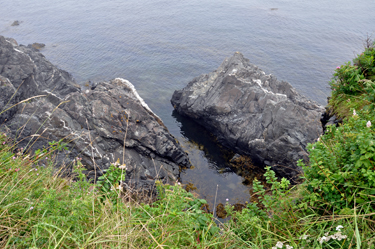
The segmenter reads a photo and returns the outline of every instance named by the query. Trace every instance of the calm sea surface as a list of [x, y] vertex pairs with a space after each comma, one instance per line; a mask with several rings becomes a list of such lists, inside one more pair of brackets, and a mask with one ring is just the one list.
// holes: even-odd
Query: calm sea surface
[[[243, 179], [228, 169], [219, 147], [203, 129], [192, 122], [172, 113], [173, 109], [169, 102], [174, 90], [183, 88], [191, 79], [203, 73], [207, 73], [217, 68], [225, 58], [231, 56], [235, 51], [239, 51], [265, 71], [289, 82], [302, 93], [321, 104], [325, 104], [329, 92], [328, 83], [335, 68], [352, 58], [363, 49], [363, 40], [369, 35], [375, 38], [375, 0], [317, 0], [313, 1], [281, 0], [241, 0], [221, 1], [196, 0], [182, 1], [160, 0], [116, 0], [110, 1], [88, 0], [40, 0], [36, 1], [16, 0], [2, 0], [0, 6], [0, 35], [16, 39], [18, 43], [26, 45], [36, 42], [45, 43], [46, 47], [41, 50], [48, 60], [72, 74], [79, 83], [83, 85], [88, 81], [109, 80], [116, 77], [121, 77], [130, 80], [153, 111], [162, 118], [171, 133], [175, 135], [189, 153], [195, 168], [182, 173], [182, 179], [184, 183], [190, 182], [197, 186], [200, 194], [211, 202], [218, 184], [218, 202], [225, 202], [226, 197], [232, 202], [249, 200], [249, 187], [242, 184]], [[16, 20], [20, 21], [20, 26], [10, 26]]]

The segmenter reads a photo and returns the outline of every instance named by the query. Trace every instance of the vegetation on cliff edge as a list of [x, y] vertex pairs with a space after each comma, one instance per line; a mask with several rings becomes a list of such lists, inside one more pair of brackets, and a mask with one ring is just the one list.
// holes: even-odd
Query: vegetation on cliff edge
[[330, 125], [316, 143], [308, 145], [310, 155], [308, 163], [298, 162], [304, 168], [303, 183], [292, 187], [287, 179], [280, 180], [269, 167], [266, 172], [267, 186], [263, 186], [258, 180], [253, 181], [252, 200], [243, 211], [235, 211], [233, 206], [226, 204], [225, 209], [231, 219], [222, 225], [211, 213], [205, 212], [206, 201], [195, 197], [184, 189], [179, 182], [174, 185], [157, 184], [158, 196], [153, 203], [141, 203], [133, 193], [123, 189], [120, 184], [123, 180], [126, 166], [114, 162], [96, 185], [89, 182], [83, 173], [84, 167], [78, 157], [75, 161], [71, 178], [61, 178], [54, 168], [56, 151], [64, 149], [63, 141], [51, 142], [50, 146], [31, 155], [16, 147], [13, 140], [0, 133], [0, 247], [5, 248], [290, 248], [375, 248], [375, 119], [374, 108], [375, 52], [374, 43], [367, 40], [365, 51], [351, 62], [337, 68], [331, 83], [332, 95], [328, 107], [343, 122], [337, 127]]

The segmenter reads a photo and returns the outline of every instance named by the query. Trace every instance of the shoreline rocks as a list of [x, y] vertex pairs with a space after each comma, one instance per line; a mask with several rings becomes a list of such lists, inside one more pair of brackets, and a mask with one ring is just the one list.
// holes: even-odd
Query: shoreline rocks
[[25, 152], [31, 152], [44, 147], [48, 147], [48, 142], [64, 139], [70, 150], [57, 152], [56, 162], [69, 173], [74, 159], [80, 157], [87, 170], [88, 178], [94, 178], [103, 174], [108, 167], [118, 159], [127, 166], [126, 175], [126, 181], [143, 189], [152, 187], [156, 179], [164, 182], [173, 181], [179, 177], [179, 167], [190, 167], [190, 163], [186, 154], [176, 140], [168, 131], [158, 116], [154, 114], [138, 94], [133, 86], [129, 81], [118, 78], [110, 81], [97, 83], [89, 89], [83, 90], [75, 83], [71, 75], [51, 64], [41, 53], [29, 46], [18, 45], [10, 40], [0, 36], [0, 110], [5, 110], [15, 104], [19, 104], [0, 115], [0, 129], [7, 129], [16, 140], [19, 148], [23, 147]]
[[284, 81], [278, 81], [273, 75], [267, 75], [255, 65], [250, 64], [248, 59], [244, 58], [242, 54], [237, 52], [231, 57], [225, 60], [218, 69], [213, 72], [199, 76], [192, 80], [184, 89], [175, 91], [172, 97], [171, 102], [177, 112], [194, 120], [216, 135], [219, 142], [237, 153], [250, 156], [255, 164], [269, 166], [280, 175], [293, 179], [302, 171], [297, 165], [297, 159], [307, 159], [308, 154], [306, 150], [307, 143], [313, 142], [324, 132], [320, 120], [324, 111], [323, 107], [301, 95], [288, 83]]

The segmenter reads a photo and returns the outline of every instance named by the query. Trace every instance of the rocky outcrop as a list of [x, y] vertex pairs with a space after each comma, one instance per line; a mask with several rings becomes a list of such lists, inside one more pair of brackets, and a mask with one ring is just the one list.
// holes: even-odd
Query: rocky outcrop
[[307, 159], [306, 145], [316, 140], [322, 133], [322, 126], [320, 119], [324, 112], [324, 108], [302, 96], [288, 83], [284, 81], [278, 81], [273, 75], [267, 75], [255, 65], [250, 64], [248, 59], [244, 58], [242, 54], [237, 52], [230, 58], [225, 60], [216, 71], [202, 75], [194, 79], [183, 89], [174, 92], [171, 102], [177, 112], [193, 119], [216, 135], [219, 141], [229, 148], [241, 154], [250, 156], [256, 164], [273, 166], [271, 168], [281, 175], [292, 178], [298, 174], [301, 170], [296, 163], [298, 159]]
[[189, 162], [186, 154], [179, 145], [175, 138], [170, 134], [158, 116], [154, 114], [138, 94], [133, 86], [129, 81], [119, 78], [106, 82], [97, 83], [89, 89], [83, 91], [76, 84], [69, 73], [59, 69], [46, 60], [44, 56], [31, 47], [19, 46], [15, 43], [0, 36], [0, 111], [0, 128], [9, 130], [13, 137], [17, 139], [19, 148], [23, 147], [24, 151], [31, 152], [44, 146], [48, 148], [48, 142], [64, 139], [70, 150], [58, 152], [56, 162], [60, 167], [71, 170], [72, 162], [76, 157], [80, 157], [87, 170], [87, 175], [92, 178], [99, 176], [113, 163], [119, 160], [127, 165], [126, 176], [127, 182], [132, 181], [139, 187], [151, 186], [156, 178], [164, 181], [175, 180], [179, 173], [179, 166], [189, 167]]

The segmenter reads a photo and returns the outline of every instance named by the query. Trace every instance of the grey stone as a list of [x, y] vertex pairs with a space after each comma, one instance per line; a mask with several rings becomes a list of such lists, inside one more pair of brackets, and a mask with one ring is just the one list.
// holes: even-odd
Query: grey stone
[[316, 140], [322, 133], [322, 126], [320, 119], [324, 111], [323, 107], [301, 95], [288, 83], [284, 81], [278, 81], [273, 75], [268, 75], [256, 66], [249, 63], [248, 59], [244, 58], [242, 54], [237, 52], [231, 57], [226, 59], [216, 71], [202, 75], [194, 79], [183, 89], [174, 92], [171, 102], [177, 112], [183, 115], [190, 117], [216, 135], [220, 142], [237, 153], [250, 156], [256, 164], [271, 166], [279, 175], [293, 178], [302, 171], [297, 165], [297, 159], [307, 159], [306, 145]]
[[119, 159], [121, 164], [125, 163], [127, 167], [126, 174], [126, 182], [145, 187], [153, 186], [155, 180], [167, 181], [176, 179], [179, 175], [179, 167], [189, 167], [190, 163], [186, 154], [176, 140], [168, 131], [158, 116], [154, 114], [138, 94], [134, 87], [129, 81], [119, 78], [106, 82], [95, 83], [95, 87], [83, 91], [74, 81], [71, 75], [48, 62], [43, 55], [31, 47], [19, 46], [0, 36], [0, 112], [18, 103], [20, 103], [0, 115], [0, 129], [11, 131], [10, 135], [18, 141], [18, 147], [23, 147], [25, 151], [31, 153], [37, 149], [49, 146], [48, 142], [64, 139], [69, 149], [57, 152], [56, 157], [57, 166], [69, 174], [74, 158], [80, 157], [87, 170], [86, 174], [91, 178], [96, 178], [104, 173], [111, 164]]
[[17, 20], [15, 21], [10, 25], [13, 26], [17, 26], [21, 23]]

